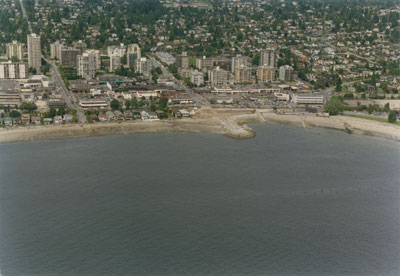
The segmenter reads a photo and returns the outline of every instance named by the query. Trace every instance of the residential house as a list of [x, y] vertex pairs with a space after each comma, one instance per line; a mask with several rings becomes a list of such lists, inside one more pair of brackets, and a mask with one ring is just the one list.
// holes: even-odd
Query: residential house
[[159, 120], [159, 119], [156, 113], [154, 112], [150, 112], [148, 113], [149, 117], [149, 120]]
[[73, 115], [69, 114], [65, 114], [64, 116], [63, 114], [63, 121], [67, 123], [72, 123], [73, 119]]
[[107, 116], [107, 120], [110, 121], [116, 120], [116, 117], [114, 113], [110, 111], [108, 111], [104, 114]]
[[39, 125], [41, 124], [41, 117], [39, 116], [31, 116], [31, 120], [32, 124]]
[[16, 125], [21, 125], [22, 122], [20, 117], [15, 117], [17, 118], [13, 118], [13, 124]]
[[11, 126], [13, 125], [13, 121], [11, 117], [5, 117], [3, 122], [4, 124], [4, 126]]
[[141, 111], [140, 115], [141, 113], [141, 119], [144, 120], [149, 120], [149, 114], [145, 111]]
[[125, 111], [124, 111], [123, 115], [125, 120], [132, 120], [133, 116], [132, 117], [132, 112], [127, 110]]
[[132, 114], [133, 114], [133, 118], [136, 119], [141, 119], [141, 112], [137, 111], [133, 111]]
[[22, 114], [21, 117], [22, 124], [27, 125], [31, 124], [30, 123], [30, 114]]
[[186, 110], [185, 109], [181, 109], [180, 111], [179, 109], [179, 113], [180, 113], [182, 117], [190, 117], [190, 113]]
[[92, 121], [99, 121], [99, 117], [95, 114], [90, 114], [90, 116], [89, 116]]
[[54, 116], [53, 120], [54, 124], [62, 124], [63, 120], [62, 116], [56, 115], [58, 116]]
[[100, 121], [104, 121], [103, 122], [108, 120], [107, 115], [103, 113], [101, 115], [100, 113], [98, 117]]
[[44, 118], [43, 121], [45, 125], [48, 125], [52, 123], [53, 121], [53, 119], [51, 118]]
[[122, 112], [118, 110], [117, 110], [115, 111], [114, 112], [115, 118], [118, 120], [123, 120], [124, 118], [124, 116]]

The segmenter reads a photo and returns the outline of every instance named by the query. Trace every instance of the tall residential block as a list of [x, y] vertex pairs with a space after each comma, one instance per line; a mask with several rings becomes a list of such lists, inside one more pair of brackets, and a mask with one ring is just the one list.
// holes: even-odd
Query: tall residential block
[[28, 77], [28, 67], [26, 63], [22, 62], [15, 62], [8, 61], [10, 62], [4, 62], [0, 63], [0, 79], [24, 79]]
[[188, 57], [187, 52], [182, 52], [182, 54], [176, 56], [176, 60], [175, 65], [176, 63], [177, 68], [181, 68], [184, 69], [189, 68], [189, 55]]
[[114, 72], [115, 71], [121, 67], [121, 57], [118, 55], [112, 55], [108, 57], [110, 58], [110, 63], [109, 70], [110, 72]]
[[292, 67], [288, 65], [284, 65], [279, 68], [279, 79], [283, 81], [292, 81], [294, 76], [294, 71]]
[[195, 71], [190, 73], [190, 82], [197, 86], [201, 86], [204, 85], [204, 73], [202, 72]]
[[73, 48], [74, 48], [80, 51], [80, 54], [83, 54], [87, 49], [87, 44], [81, 40], [77, 41], [73, 43]]
[[232, 57], [231, 68], [231, 72], [234, 73], [235, 73], [235, 69], [240, 67], [241, 65], [246, 66], [250, 66], [250, 61], [249, 57], [242, 56], [240, 55], [235, 56], [237, 57]]
[[148, 76], [151, 74], [152, 66], [152, 61], [144, 57], [142, 57], [142, 58], [136, 61], [135, 72], [140, 73], [146, 76]]
[[126, 53], [126, 47], [122, 42], [120, 45], [116, 45], [107, 47], [107, 55], [110, 56], [114, 55], [116, 56], [123, 57]]
[[264, 83], [273, 81], [275, 77], [275, 68], [266, 66], [259, 66], [257, 69], [257, 78], [259, 83]]
[[41, 40], [39, 35], [35, 34], [30, 34], [27, 36], [28, 48], [28, 65], [30, 68], [34, 68], [38, 71], [40, 71], [41, 63], [41, 56], [42, 58], [41, 51]]
[[6, 46], [6, 55], [8, 59], [12, 59], [10, 58], [14, 57], [18, 58], [21, 62], [24, 57], [24, 46], [23, 44], [16, 41], [12, 41], [11, 43], [7, 43]]
[[225, 70], [218, 67], [213, 70], [210, 70], [208, 73], [211, 86], [223, 86], [227, 85], [228, 81], [228, 72]]
[[262, 50], [260, 53], [260, 66], [273, 67], [277, 66], [276, 65], [276, 54], [274, 49], [272, 48], [267, 48], [269, 49]]
[[77, 58], [78, 71], [78, 75], [86, 79], [93, 79], [95, 78], [96, 70], [96, 56], [85, 51], [82, 55], [78, 55]]
[[65, 48], [61, 50], [60, 61], [61, 66], [68, 67], [76, 68], [77, 66], [77, 57], [80, 53], [80, 50], [71, 48]]
[[239, 66], [235, 68], [234, 74], [235, 78], [235, 83], [251, 83], [252, 81], [252, 69], [249, 67], [242, 64], [242, 65]]
[[204, 55], [202, 58], [197, 58], [196, 61], [196, 66], [198, 69], [205, 70], [209, 70], [213, 68], [214, 66], [214, 61], [212, 57], [208, 58], [207, 59]]
[[62, 60], [61, 59], [61, 52], [63, 49], [64, 45], [60, 41], [56, 41], [56, 42], [50, 44], [50, 54], [52, 59]]
[[101, 61], [100, 50], [90, 49], [89, 49], [85, 51], [87, 53], [95, 56], [96, 58], [96, 70], [102, 69], [101, 68]]
[[127, 55], [127, 64], [129, 68], [134, 68], [135, 66], [136, 61], [141, 59], [141, 49], [138, 44], [130, 44], [129, 46], [128, 44]]

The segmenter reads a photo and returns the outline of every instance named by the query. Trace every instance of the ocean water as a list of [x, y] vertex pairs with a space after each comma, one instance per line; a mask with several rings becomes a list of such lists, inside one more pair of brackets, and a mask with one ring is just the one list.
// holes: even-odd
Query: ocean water
[[341, 132], [323, 129], [305, 129], [294, 126], [268, 124], [254, 126], [258, 134], [254, 139], [238, 140], [212, 134], [146, 134], [0, 144], [0, 276], [49, 275], [318, 275], [400, 275], [400, 143], [372, 137], [351, 135]]

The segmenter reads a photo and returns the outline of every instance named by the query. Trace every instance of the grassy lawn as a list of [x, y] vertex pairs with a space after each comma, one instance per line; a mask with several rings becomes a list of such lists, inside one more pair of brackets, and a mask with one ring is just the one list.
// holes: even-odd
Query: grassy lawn
[[[344, 114], [341, 116], [345, 116], [358, 118], [370, 120], [376, 121], [380, 122], [389, 123], [387, 119], [380, 118], [376, 118], [362, 115]], [[400, 122], [398, 121], [394, 124], [400, 125]]]

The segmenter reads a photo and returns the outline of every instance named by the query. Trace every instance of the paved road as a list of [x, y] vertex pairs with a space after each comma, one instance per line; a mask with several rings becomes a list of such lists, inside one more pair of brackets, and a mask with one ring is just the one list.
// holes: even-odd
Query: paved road
[[[346, 53], [346, 54], [355, 56], [356, 57], [360, 59], [363, 59], [369, 62], [370, 64], [374, 65], [378, 64], [376, 62], [371, 59], [370, 58], [361, 56], [354, 52], [350, 51], [349, 51], [347, 52]], [[325, 36], [325, 43], [330, 47], [333, 49], [337, 49], [336, 48], [330, 41], [329, 42]]]
[[[81, 123], [85, 123], [87, 122], [86, 117], [83, 111], [78, 104], [73, 101], [74, 97], [73, 93], [68, 90], [59, 72], [57, 67], [54, 63], [49, 61], [45, 59], [47, 63], [48, 63], [50, 67], [50, 71], [56, 86], [56, 90], [57, 92], [62, 94], [64, 98], [66, 104], [68, 108], [72, 108], [77, 110], [78, 121]], [[32, 32], [31, 24], [27, 16], [26, 11], [23, 4], [23, 0], [19, 0], [20, 2], [21, 7], [23, 15], [23, 17], [27, 19], [29, 30], [32, 34]], [[35, 3], [37, 4], [37, 0]]]
[[211, 106], [211, 104], [203, 97], [195, 93], [190, 89], [184, 85], [184, 83], [180, 80], [176, 79], [164, 66], [153, 57], [150, 57], [155, 67], [160, 67], [162, 71], [163, 75], [170, 79], [172, 79], [177, 85], [178, 89], [181, 89], [185, 91], [195, 103], [196, 105], [201, 106]]
[[[328, 88], [323, 92], [329, 93], [327, 94], [331, 94], [335, 90], [336, 86], [333, 86]], [[342, 86], [348, 86], [358, 81], [352, 81], [343, 83], [342, 82]]]
[[72, 108], [77, 110], [77, 114], [79, 122], [81, 123], [85, 123], [87, 122], [86, 117], [83, 110], [80, 107], [74, 100], [74, 96], [72, 92], [68, 90], [59, 72], [57, 67], [54, 62], [53, 62], [46, 60], [50, 67], [50, 71], [56, 86], [57, 92], [61, 93], [63, 96], [65, 100], [65, 102], [68, 108]]
[[26, 12], [26, 11], [23, 4], [23, 0], [19, 0], [23, 15], [24, 18], [27, 19], [28, 24], [29, 32], [32, 33], [32, 30], [31, 23], [28, 18]]

